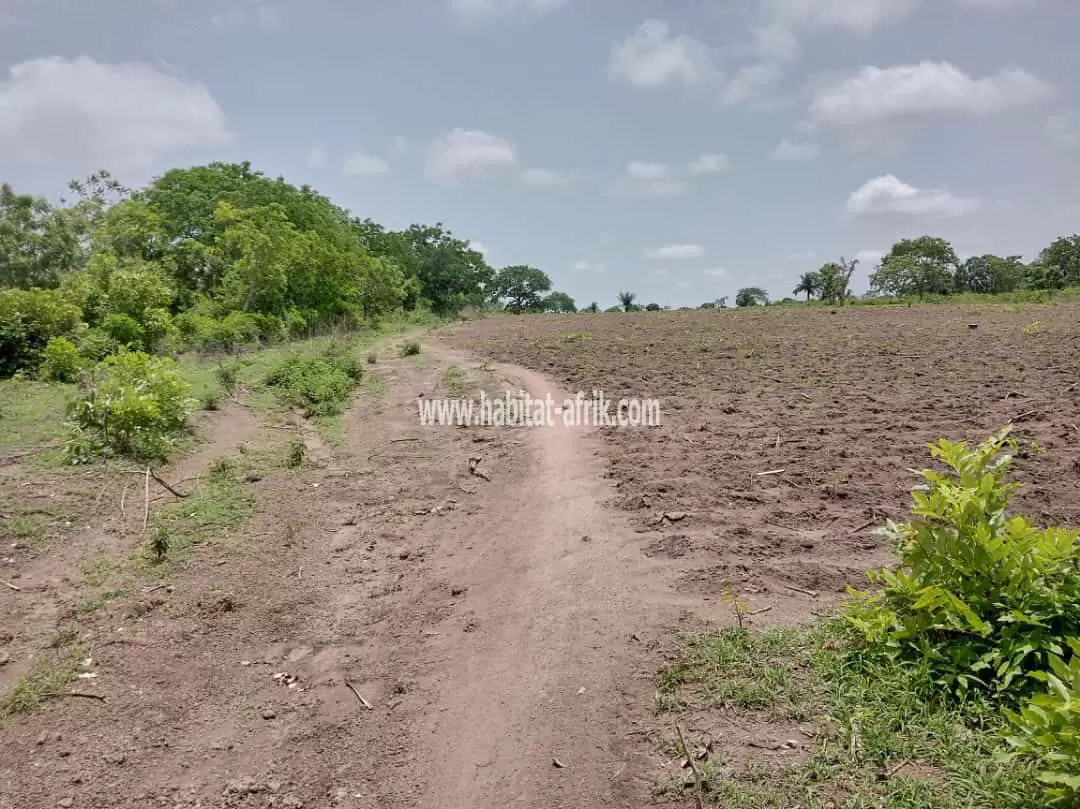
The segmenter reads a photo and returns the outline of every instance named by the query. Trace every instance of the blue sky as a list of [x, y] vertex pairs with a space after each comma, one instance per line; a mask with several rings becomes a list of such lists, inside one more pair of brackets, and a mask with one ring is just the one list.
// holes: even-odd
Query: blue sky
[[543, 269], [579, 303], [613, 304], [618, 290], [634, 290], [642, 301], [692, 306], [756, 283], [777, 297], [789, 294], [800, 273], [840, 256], [862, 256], [859, 289], [878, 255], [900, 237], [928, 233], [948, 237], [960, 253], [1035, 254], [1057, 235], [1080, 231], [1080, 56], [1080, 5], [1073, 0], [442, 0], [351, 2], [325, 0], [0, 0], [0, 176], [22, 190], [55, 196], [67, 180], [102, 166], [134, 185], [172, 166], [244, 158], [268, 174], [315, 186], [352, 211], [395, 228], [438, 221], [482, 246], [494, 267], [526, 262]]

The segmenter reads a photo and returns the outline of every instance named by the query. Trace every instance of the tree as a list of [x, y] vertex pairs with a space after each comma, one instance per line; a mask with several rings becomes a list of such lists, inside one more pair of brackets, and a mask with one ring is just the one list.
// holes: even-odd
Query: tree
[[567, 293], [555, 291], [551, 293], [543, 299], [542, 306], [543, 310], [547, 312], [572, 314], [578, 312], [574, 300]]
[[1026, 269], [1020, 256], [1012, 256], [1005, 258], [990, 254], [970, 257], [960, 265], [956, 272], [956, 286], [959, 291], [987, 294], [996, 294], [1015, 291], [1023, 281]]
[[631, 292], [621, 291], [618, 295], [619, 304], [624, 312], [638, 311], [638, 307], [634, 302], [636, 298], [636, 293]]
[[698, 308], [702, 310], [713, 310], [717, 308], [716, 301], [708, 301], [701, 304]]
[[921, 297], [928, 295], [948, 295], [956, 290], [956, 273], [960, 263], [955, 252], [947, 241], [938, 237], [922, 236], [916, 239], [904, 239], [894, 245], [870, 279], [872, 289], [886, 295], [897, 296], [917, 294]]
[[505, 310], [513, 312], [539, 311], [543, 308], [544, 300], [542, 294], [549, 291], [552, 285], [550, 278], [541, 270], [525, 265], [514, 265], [503, 268], [496, 273], [491, 289], [491, 294], [493, 299], [505, 302]]
[[86, 260], [86, 252], [80, 244], [78, 232], [64, 211], [56, 209], [46, 200], [28, 195], [16, 194], [9, 184], [0, 185], [0, 286], [27, 289], [34, 287], [50, 288], [56, 286], [64, 276], [80, 268]]
[[728, 296], [722, 296], [717, 300], [716, 304], [718, 308], [727, 308]]
[[822, 283], [820, 273], [815, 271], [802, 273], [798, 284], [793, 291], [794, 295], [806, 294], [807, 301], [820, 292], [822, 287]]
[[757, 287], [746, 287], [740, 289], [737, 294], [735, 302], [737, 307], [746, 307], [764, 305], [768, 304], [768, 294], [764, 289]]
[[605, 313], [616, 313], [624, 311], [623, 307], [618, 305], [614, 305], [604, 310]]
[[645, 311], [660, 311], [661, 307], [659, 304], [651, 302], [645, 306]]
[[598, 313], [600, 310], [599, 304], [594, 301], [589, 306], [582, 310], [583, 312], [592, 313]]
[[1038, 264], [1046, 268], [1046, 272], [1043, 277], [1049, 281], [1056, 283], [1061, 287], [1080, 286], [1080, 234], [1069, 236], [1064, 236], [1057, 239], [1040, 253]]

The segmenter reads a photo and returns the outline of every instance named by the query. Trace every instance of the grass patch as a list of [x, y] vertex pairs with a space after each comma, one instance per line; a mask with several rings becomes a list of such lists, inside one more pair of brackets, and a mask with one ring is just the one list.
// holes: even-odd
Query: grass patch
[[0, 728], [15, 716], [30, 714], [37, 710], [44, 701], [54, 694], [60, 693], [77, 677], [80, 661], [85, 657], [87, 649], [65, 645], [40, 655], [27, 673], [8, 693], [0, 697]]
[[376, 371], [369, 371], [365, 376], [365, 387], [368, 392], [376, 396], [384, 396], [389, 390], [389, 384], [385, 376]]
[[7, 540], [12, 539], [22, 543], [31, 544], [36, 544], [46, 540], [48, 535], [46, 521], [39, 515], [32, 515], [12, 514], [11, 516], [0, 518], [0, 539]]
[[191, 547], [204, 543], [220, 536], [221, 532], [241, 525], [254, 511], [256, 499], [243, 480], [243, 471], [237, 461], [223, 457], [215, 463], [190, 496], [163, 508], [156, 520], [144, 558], [147, 564], [174, 563], [180, 561]]
[[413, 340], [408, 340], [402, 344], [400, 353], [402, 357], [409, 357], [419, 355], [422, 349], [420, 342]]
[[52, 382], [40, 382], [14, 378], [0, 381], [0, 452], [10, 449], [29, 447], [60, 440], [66, 437], [66, 404], [75, 392], [75, 385]]
[[341, 415], [351, 394], [363, 375], [363, 369], [355, 353], [345, 346], [332, 345], [315, 355], [292, 354], [285, 357], [272, 368], [266, 376], [266, 384], [274, 390], [283, 404], [303, 409], [307, 417], [327, 417]]
[[[672, 712], [686, 708], [723, 707], [763, 720], [819, 718], [814, 749], [803, 763], [785, 768], [755, 767], [736, 772], [720, 757], [702, 764], [707, 802], [732, 809], [820, 809], [842, 806], [852, 809], [1041, 809], [1046, 803], [1030, 768], [1019, 764], [1001, 765], [991, 759], [1002, 748], [1003, 721], [996, 708], [982, 701], [946, 704], [919, 666], [885, 665], [865, 658], [840, 622], [831, 621], [813, 630], [781, 629], [759, 633], [735, 628], [690, 637], [682, 657], [661, 673], [656, 707]], [[693, 791], [693, 785], [681, 781], [660, 787], [667, 792]]]
[[75, 612], [80, 615], [85, 615], [93, 613], [102, 608], [110, 601], [127, 596], [128, 592], [125, 590], [110, 590], [95, 598], [85, 600], [76, 605]]
[[471, 386], [467, 373], [457, 366], [449, 366], [445, 371], [443, 375], [443, 383], [447, 393], [451, 397], [462, 399], [467, 397]]

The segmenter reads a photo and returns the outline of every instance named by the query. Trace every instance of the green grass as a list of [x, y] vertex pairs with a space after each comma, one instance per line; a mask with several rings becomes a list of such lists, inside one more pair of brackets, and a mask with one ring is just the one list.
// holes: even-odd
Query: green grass
[[0, 380], [0, 452], [11, 449], [30, 448], [66, 438], [66, 404], [75, 391], [74, 385], [31, 381], [23, 379]]
[[[223, 532], [237, 527], [244, 523], [255, 509], [256, 499], [243, 479], [244, 470], [236, 459], [222, 458], [217, 461], [189, 497], [164, 507], [155, 520], [155, 531], [165, 531], [168, 551], [159, 563], [148, 546], [143, 555], [143, 563], [154, 568], [181, 561], [192, 547], [219, 538]], [[249, 453], [243, 457], [246, 464], [257, 465], [262, 461]]]
[[449, 366], [445, 371], [443, 375], [443, 383], [446, 391], [449, 397], [462, 399], [468, 396], [471, 386], [471, 382], [465, 372], [457, 366]]
[[12, 539], [27, 544], [36, 544], [46, 540], [48, 533], [46, 521], [41, 515], [33, 514], [29, 515], [17, 514], [11, 514], [10, 516], [0, 518], [0, 539]]
[[67, 686], [76, 679], [81, 660], [86, 656], [87, 650], [81, 647], [73, 647], [65, 644], [48, 652], [41, 653], [28, 672], [14, 687], [0, 698], [0, 728], [15, 716], [33, 713], [52, 694], [62, 693]]
[[[854, 651], [839, 624], [830, 622], [813, 630], [782, 629], [759, 633], [733, 629], [690, 637], [681, 658], [661, 673], [656, 708], [667, 713], [690, 708], [722, 707], [764, 721], [777, 718], [819, 723], [815, 745], [805, 762], [783, 769], [758, 766], [733, 774], [721, 758], [704, 765], [706, 801], [730, 809], [822, 809], [839, 806], [854, 809], [1041, 809], [1046, 801], [1027, 767], [992, 763], [992, 754], [1003, 747], [998, 735], [1003, 726], [995, 707], [974, 702], [959, 706], [942, 704], [920, 671], [912, 667], [871, 664]], [[681, 781], [660, 786], [661, 791], [680, 793], [694, 788]]]
[[376, 371], [368, 371], [364, 378], [364, 386], [367, 391], [375, 396], [384, 396], [389, 390], [389, 384], [385, 376]]
[[95, 612], [103, 607], [110, 601], [127, 596], [128, 592], [125, 590], [112, 590], [104, 593], [97, 597], [85, 600], [76, 605], [75, 612], [80, 615], [85, 615]]

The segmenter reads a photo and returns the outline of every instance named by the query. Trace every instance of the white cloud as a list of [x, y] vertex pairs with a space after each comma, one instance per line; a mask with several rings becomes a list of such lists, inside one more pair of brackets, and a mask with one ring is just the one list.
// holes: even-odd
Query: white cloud
[[392, 141], [392, 150], [395, 155], [399, 156], [403, 156], [406, 152], [408, 148], [408, 139], [404, 136], [399, 135], [394, 137]]
[[469, 249], [479, 253], [487, 259], [491, 251], [486, 245], [478, 241], [469, 241]]
[[507, 139], [476, 129], [455, 128], [433, 141], [428, 151], [427, 162], [427, 175], [438, 182], [450, 182], [469, 176], [483, 176], [493, 170], [515, 166], [518, 160], [515, 148]]
[[1080, 146], [1080, 120], [1077, 116], [1070, 114], [1056, 114], [1048, 117], [1045, 126], [1046, 135], [1052, 144], [1060, 148], [1072, 148]]
[[716, 81], [718, 74], [709, 50], [702, 42], [688, 35], [673, 35], [668, 22], [653, 19], [644, 21], [631, 35], [613, 45], [609, 62], [609, 76], [643, 88], [655, 88], [670, 84], [701, 85]]
[[58, 163], [82, 171], [107, 166], [113, 170], [146, 169], [160, 158], [187, 150], [224, 146], [231, 138], [222, 109], [204, 84], [145, 64], [104, 64], [85, 56], [70, 60], [59, 57], [47, 57], [12, 65], [7, 81], [0, 81], [0, 154], [17, 155], [21, 161]]
[[662, 198], [677, 196], [685, 190], [685, 183], [673, 178], [670, 166], [665, 163], [640, 161], [628, 163], [625, 178], [616, 186], [619, 192], [632, 196]]
[[666, 163], [635, 161], [628, 164], [627, 169], [627, 174], [631, 179], [638, 180], [656, 180], [663, 179], [669, 176], [670, 172], [670, 168]]
[[470, 21], [487, 22], [495, 19], [524, 14], [543, 14], [553, 11], [565, 4], [567, 0], [450, 0], [449, 4], [452, 11], [460, 17]]
[[677, 289], [686, 289], [692, 286], [690, 282], [686, 280], [679, 280], [674, 283], [674, 287]]
[[666, 268], [657, 268], [649, 270], [648, 275], [662, 278], [666, 278], [670, 277], [670, 269]]
[[812, 249], [806, 249], [789, 252], [784, 257], [785, 261], [801, 262], [813, 260], [816, 256], [816, 252]]
[[850, 194], [847, 205], [848, 212], [857, 215], [886, 213], [908, 215], [956, 216], [972, 212], [981, 206], [978, 199], [959, 197], [944, 189], [920, 189], [905, 183], [892, 174], [887, 174], [869, 180]]
[[762, 0], [762, 7], [770, 17], [794, 26], [839, 27], [859, 35], [866, 35], [877, 29], [904, 19], [922, 4], [922, 0], [820, 0]]
[[703, 274], [715, 277], [722, 277], [727, 275], [726, 269], [722, 268], [710, 268], [704, 270]]
[[729, 164], [729, 158], [723, 154], [714, 153], [712, 154], [702, 154], [690, 165], [689, 170], [693, 173], [717, 173], [723, 171]]
[[1020, 68], [1003, 69], [995, 75], [973, 78], [948, 62], [923, 61], [917, 64], [883, 68], [865, 65], [857, 74], [818, 91], [810, 106], [810, 119], [815, 123], [839, 127], [873, 126], [908, 117], [943, 114], [981, 116], [1031, 104], [1047, 98], [1052, 92], [1052, 87]]
[[646, 258], [654, 260], [682, 260], [698, 258], [704, 255], [705, 251], [702, 246], [694, 244], [671, 244], [659, 247], [647, 249], [644, 254]]
[[229, 9], [215, 14], [210, 17], [210, 22], [213, 27], [223, 29], [238, 28], [249, 24], [264, 29], [280, 28], [282, 24], [282, 17], [275, 8], [259, 3], [252, 12], [239, 9]]
[[777, 160], [790, 161], [806, 161], [814, 159], [820, 155], [820, 148], [817, 144], [806, 141], [798, 141], [785, 138], [775, 148], [772, 153], [772, 157]]
[[375, 176], [389, 174], [390, 166], [387, 161], [375, 155], [361, 151], [356, 151], [346, 156], [343, 165], [344, 173], [351, 176]]
[[531, 168], [525, 170], [522, 174], [522, 181], [527, 185], [533, 187], [546, 188], [562, 186], [569, 184], [571, 178], [568, 173], [550, 169], [540, 168]]
[[578, 260], [573, 267], [574, 270], [580, 272], [601, 272], [605, 269], [605, 265], [601, 263], [591, 262], [587, 260]]
[[324, 144], [315, 144], [309, 152], [305, 161], [308, 166], [314, 168], [321, 168], [325, 166], [328, 160], [328, 156]]

